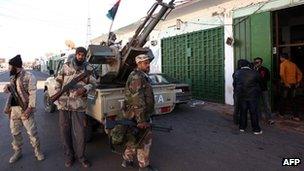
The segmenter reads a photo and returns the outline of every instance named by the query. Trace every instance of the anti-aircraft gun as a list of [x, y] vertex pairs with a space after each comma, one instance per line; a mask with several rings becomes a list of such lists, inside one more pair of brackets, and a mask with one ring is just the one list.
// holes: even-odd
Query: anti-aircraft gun
[[[145, 48], [143, 47], [147, 41], [149, 35], [158, 23], [161, 20], [166, 18], [166, 17], [174, 7], [174, 0], [172, 0], [168, 3], [165, 3], [161, 0], [157, 0], [148, 12], [144, 20], [139, 26], [135, 32], [131, 40], [120, 50], [113, 46], [90, 45], [88, 48], [88, 59], [90, 63], [97, 64], [102, 64], [101, 83], [115, 84], [124, 84], [126, 81], [129, 75], [136, 66], [135, 61], [135, 57], [140, 54], [148, 54], [149, 58], [153, 61], [154, 56], [149, 48]], [[159, 11], [157, 12], [158, 7], [161, 7]]]
[[[174, 7], [173, 0], [168, 3], [165, 3], [161, 0], [156, 0], [156, 2], [149, 10], [146, 17], [136, 30], [134, 35], [128, 43], [121, 49], [116, 47], [112, 40], [112, 42], [104, 43], [101, 45], [89, 45], [87, 55], [89, 63], [102, 66], [99, 72], [101, 72], [100, 79], [100, 86], [87, 93], [88, 101], [86, 114], [100, 123], [104, 123], [105, 117], [118, 116], [122, 114], [122, 109], [124, 98], [124, 87], [129, 75], [136, 66], [135, 61], [135, 57], [140, 54], [148, 54], [151, 60], [154, 58], [150, 49], [143, 47], [147, 41], [148, 37], [159, 21], [165, 18]], [[152, 85], [155, 98], [155, 114], [162, 114], [169, 113], [174, 109], [175, 103], [175, 85], [169, 84], [163, 85]], [[46, 80], [45, 87], [45, 99], [47, 99], [54, 94], [56, 82], [54, 78], [56, 74], [54, 74]], [[62, 68], [64, 62], [61, 62], [57, 69], [56, 73]], [[51, 104], [45, 103], [45, 107], [47, 108]]]

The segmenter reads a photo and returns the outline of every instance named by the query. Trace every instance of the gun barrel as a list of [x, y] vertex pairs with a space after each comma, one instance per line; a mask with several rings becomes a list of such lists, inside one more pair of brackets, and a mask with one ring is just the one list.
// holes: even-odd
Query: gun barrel
[[[114, 120], [113, 120], [106, 118], [105, 121], [105, 128], [108, 129], [112, 129], [116, 126], [114, 125], [121, 125], [133, 127], [137, 127], [137, 124], [133, 121], [128, 119]], [[151, 129], [156, 131], [167, 132], [171, 132], [173, 130], [171, 126], [170, 127], [162, 126], [154, 124], [151, 124]]]
[[57, 100], [59, 99], [59, 98], [63, 93], [64, 92], [60, 91], [58, 92], [52, 96], [50, 98], [50, 102], [53, 103]]
[[164, 132], [170, 132], [174, 129], [170, 126], [170, 127], [161, 126], [153, 124], [151, 126], [152, 130]]
[[[144, 46], [147, 40], [147, 38], [152, 31], [165, 14], [167, 13], [168, 9], [173, 8], [174, 8], [173, 4], [174, 0], [172, 0], [169, 4], [161, 3], [157, 3], [158, 5], [162, 5], [162, 7], [158, 13], [155, 16], [151, 15], [148, 17], [150, 18], [146, 17], [150, 20], [148, 21], [146, 26], [139, 36], [138, 41], [137, 47], [141, 47]], [[155, 5], [156, 7], [158, 6], [156, 5]]]
[[135, 34], [134, 34], [130, 43], [130, 45], [134, 46], [135, 39], [136, 41], [137, 39], [137, 38], [140, 33], [143, 29], [146, 24], [150, 18], [151, 18], [158, 6], [158, 3], [155, 3], [151, 8], [148, 13], [148, 14], [145, 19], [144, 21], [138, 28], [135, 32]]

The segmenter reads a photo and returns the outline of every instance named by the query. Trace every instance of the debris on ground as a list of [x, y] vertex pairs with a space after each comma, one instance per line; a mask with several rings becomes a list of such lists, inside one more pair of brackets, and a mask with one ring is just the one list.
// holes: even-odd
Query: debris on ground
[[201, 100], [192, 100], [187, 104], [191, 107], [201, 106], [205, 104], [205, 102]]

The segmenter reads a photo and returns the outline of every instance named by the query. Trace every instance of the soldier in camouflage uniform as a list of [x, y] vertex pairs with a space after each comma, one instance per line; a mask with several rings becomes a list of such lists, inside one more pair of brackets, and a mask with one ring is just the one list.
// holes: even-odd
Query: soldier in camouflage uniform
[[15, 87], [15, 91], [17, 92], [21, 99], [23, 103], [27, 106], [26, 110], [22, 110], [16, 99], [15, 100], [11, 94], [6, 103], [5, 110], [4, 112], [9, 115], [10, 121], [10, 127], [13, 138], [12, 146], [15, 152], [8, 162], [12, 163], [16, 162], [22, 156], [22, 149], [21, 147], [23, 143], [22, 138], [21, 129], [23, 125], [29, 136], [30, 141], [33, 147], [36, 158], [40, 161], [44, 160], [44, 156], [40, 149], [40, 143], [37, 131], [37, 127], [34, 118], [34, 113], [36, 106], [36, 92], [37, 88], [36, 86], [37, 82], [35, 77], [29, 72], [25, 71], [22, 67], [22, 60], [20, 54], [9, 60], [10, 80], [11, 83], [6, 85], [4, 88], [4, 92], [8, 93], [10, 92], [10, 88]]
[[126, 148], [123, 154], [123, 158], [122, 167], [133, 167], [134, 164], [133, 161], [134, 156], [137, 154], [137, 158], [139, 163], [139, 170], [156, 170], [149, 164], [149, 159], [150, 149], [152, 141], [152, 134], [150, 126], [150, 116], [154, 111], [154, 96], [152, 88], [148, 74], [150, 69], [150, 62], [148, 56], [143, 54], [137, 56], [136, 59], [137, 68], [129, 75], [126, 85], [125, 90], [125, 107], [124, 118], [131, 119], [137, 122], [137, 126], [139, 129], [139, 133], [135, 135], [132, 132], [132, 130], [129, 130], [126, 136], [127, 138]]
[[[85, 113], [87, 105], [87, 94], [94, 86], [96, 82], [96, 78], [89, 76], [83, 80], [79, 82], [72, 88], [67, 92], [62, 95], [55, 103], [59, 111], [59, 120], [61, 137], [63, 142], [64, 150], [66, 158], [65, 165], [67, 167], [71, 167], [73, 164], [75, 157], [76, 157], [83, 167], [90, 167], [90, 162], [86, 159], [85, 154], [85, 148], [86, 144], [85, 139], [85, 134], [86, 118]], [[76, 53], [73, 58], [65, 63], [62, 68], [59, 72], [57, 77], [55, 78], [57, 82], [56, 91], [60, 91], [61, 88], [72, 80], [72, 79], [85, 72], [94, 69], [85, 61], [86, 53], [87, 53], [86, 49], [82, 47], [78, 47], [76, 50]]]

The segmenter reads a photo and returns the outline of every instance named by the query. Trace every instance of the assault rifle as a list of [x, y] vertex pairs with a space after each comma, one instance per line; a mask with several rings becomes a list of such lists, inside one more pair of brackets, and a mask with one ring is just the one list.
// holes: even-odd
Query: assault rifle
[[[137, 123], [132, 120], [128, 119], [114, 120], [107, 118], [105, 120], [105, 129], [112, 129], [117, 125], [122, 125], [132, 127], [137, 127]], [[151, 123], [150, 126], [151, 129], [157, 131], [166, 132], [170, 132], [174, 129], [170, 126], [170, 127], [161, 126], [156, 124]]]
[[18, 94], [16, 90], [16, 88], [15, 84], [11, 83], [8, 87], [9, 92], [10, 91], [12, 98], [14, 98], [19, 106], [21, 107], [24, 112], [27, 108], [28, 107], [26, 103], [23, 102], [21, 98]]
[[58, 100], [61, 95], [66, 92], [72, 88], [79, 82], [85, 79], [85, 78], [93, 73], [93, 69], [92, 71], [86, 71], [78, 76], [72, 79], [70, 82], [63, 86], [61, 90], [52, 96], [50, 98], [49, 102], [53, 103], [57, 100]]
[[[105, 129], [112, 129], [117, 125], [122, 125], [132, 128], [132, 134], [136, 135], [140, 134], [140, 130], [141, 129], [137, 128], [137, 123], [134, 121], [129, 119], [125, 119], [117, 120], [110, 119], [106, 117], [105, 120], [105, 124], [104, 122]], [[166, 132], [170, 132], [173, 130], [171, 126], [170, 127], [166, 127], [154, 124], [150, 124], [150, 127], [152, 130]], [[113, 153], [120, 154], [114, 147], [114, 144], [112, 143], [112, 139], [110, 135], [109, 136], [109, 141], [110, 147]], [[145, 130], [136, 144], [140, 144], [148, 133], [148, 130]]]

